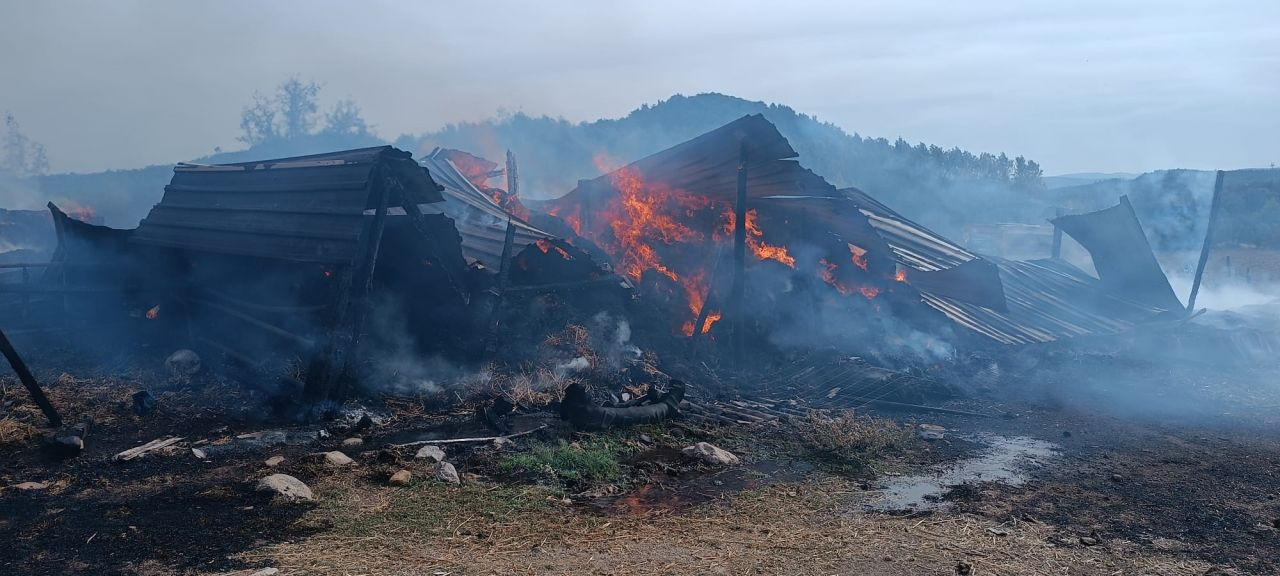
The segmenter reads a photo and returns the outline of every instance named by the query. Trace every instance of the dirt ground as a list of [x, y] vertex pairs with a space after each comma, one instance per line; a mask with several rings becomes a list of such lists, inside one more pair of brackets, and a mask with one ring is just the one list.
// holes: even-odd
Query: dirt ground
[[[525, 416], [517, 428], [549, 427], [517, 439], [514, 446], [448, 445], [445, 453], [463, 475], [459, 486], [433, 480], [430, 464], [413, 457], [414, 448], [388, 449], [425, 430], [447, 437], [489, 434], [465, 409], [438, 415], [411, 400], [392, 401], [389, 420], [363, 430], [344, 430], [343, 422], [284, 423], [261, 416], [264, 399], [223, 381], [175, 382], [143, 372], [121, 375], [40, 373], [70, 422], [93, 421], [82, 456], [60, 461], [41, 449], [38, 416], [12, 378], [0, 378], [6, 407], [0, 426], [0, 538], [0, 574], [251, 574], [269, 566], [284, 574], [1046, 574], [1280, 574], [1280, 444], [1277, 440], [1269, 371], [1234, 374], [1230, 383], [1214, 368], [1178, 370], [1176, 379], [1138, 364], [1128, 371], [1161, 381], [1170, 395], [1199, 402], [1235, 397], [1211, 419], [1104, 410], [1107, 389], [1075, 387], [1104, 401], [1086, 406], [1070, 395], [1019, 396], [989, 390], [946, 405], [998, 416], [987, 418], [923, 413], [882, 415], [946, 428], [942, 439], [920, 440], [856, 469], [833, 465], [792, 442], [789, 422], [708, 429], [685, 423], [598, 434], [573, 433], [548, 416]], [[975, 434], [1029, 437], [1054, 443], [1054, 454], [1044, 465], [1029, 467], [1023, 484], [973, 480], [927, 511], [870, 509], [883, 483], [901, 475], [938, 473], [980, 451]], [[564, 442], [570, 451], [605, 445], [619, 454], [620, 477], [598, 482], [546, 482], [541, 474], [506, 471], [501, 464], [537, 445]], [[285, 505], [254, 489], [259, 478], [277, 472], [294, 475], [315, 490], [316, 502]], [[677, 449], [700, 439], [725, 447], [744, 459], [742, 465], [725, 468], [693, 463]], [[303, 436], [325, 427], [331, 436], [310, 442], [265, 447], [236, 445], [239, 434], [281, 428]], [[174, 449], [130, 462], [111, 463], [111, 454], [169, 434], [185, 437]], [[160, 398], [156, 413], [140, 416], [130, 412], [129, 393], [145, 386]], [[341, 448], [356, 459], [354, 467], [325, 466], [319, 452]], [[1086, 360], [1056, 374], [1055, 388], [1094, 369]], [[387, 476], [402, 467], [414, 473], [409, 486], [390, 487]], [[230, 446], [201, 460], [191, 447]], [[340, 448], [344, 436], [363, 436], [362, 447]], [[18, 490], [21, 482], [48, 483], [43, 489]], [[274, 454], [286, 458], [273, 469], [262, 462]]]

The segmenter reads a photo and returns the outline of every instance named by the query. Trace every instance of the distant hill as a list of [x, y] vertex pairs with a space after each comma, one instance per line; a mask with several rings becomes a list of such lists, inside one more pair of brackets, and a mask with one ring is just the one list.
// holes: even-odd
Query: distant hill
[[[1091, 211], [1115, 205], [1121, 195], [1128, 195], [1154, 248], [1158, 250], [1199, 250], [1208, 220], [1215, 179], [1215, 172], [1179, 169], [1149, 172], [1130, 179], [1108, 179], [1084, 185], [1053, 188], [1046, 193], [1046, 199], [1073, 212]], [[1275, 223], [1280, 221], [1280, 169], [1231, 170], [1226, 173], [1225, 187], [1228, 191], [1220, 208], [1223, 217], [1214, 238], [1218, 244], [1280, 248], [1280, 228]]]
[[[1051, 213], [1040, 196], [1045, 190], [1036, 162], [1003, 154], [978, 153], [898, 140], [864, 137], [783, 106], [717, 94], [702, 94], [688, 97], [679, 95], [653, 105], [644, 105], [622, 118], [572, 124], [562, 119], [515, 114], [481, 122], [451, 125], [435, 133], [399, 136], [396, 146], [424, 155], [435, 146], [458, 148], [501, 162], [508, 148], [514, 151], [519, 162], [523, 193], [530, 198], [553, 198], [570, 191], [580, 178], [588, 178], [706, 132], [747, 114], [760, 113], [775, 124], [800, 155], [800, 162], [838, 186], [855, 186], [943, 233], [958, 234], [965, 223], [1042, 220]], [[135, 170], [118, 170], [89, 174], [60, 174], [38, 177], [39, 199], [68, 200], [91, 207], [110, 226], [133, 227], [159, 198], [171, 176], [171, 165], [159, 165]], [[245, 150], [217, 153], [194, 161], [216, 163], [300, 155], [383, 144], [372, 135], [315, 134], [266, 142]]]
[[499, 161], [509, 148], [517, 155], [524, 194], [532, 198], [555, 198], [571, 190], [579, 179], [599, 176], [602, 167], [614, 168], [686, 140], [748, 114], [761, 114], [776, 125], [800, 155], [800, 162], [839, 187], [856, 186], [888, 204], [943, 231], [957, 232], [962, 224], [977, 220], [1042, 219], [1044, 212], [1034, 195], [1043, 188], [1037, 163], [1001, 154], [975, 154], [959, 149], [863, 137], [781, 105], [752, 101], [720, 94], [701, 94], [694, 96], [677, 95], [655, 105], [644, 105], [622, 118], [582, 123], [517, 114], [482, 122], [455, 124], [433, 133], [401, 136], [395, 145], [424, 155], [436, 146], [462, 149]]
[[1130, 180], [1139, 176], [1139, 174], [1115, 172], [1117, 173], [1076, 173], [1042, 177], [1042, 181], [1047, 189], [1053, 189], [1074, 186], [1086, 185], [1106, 180]]

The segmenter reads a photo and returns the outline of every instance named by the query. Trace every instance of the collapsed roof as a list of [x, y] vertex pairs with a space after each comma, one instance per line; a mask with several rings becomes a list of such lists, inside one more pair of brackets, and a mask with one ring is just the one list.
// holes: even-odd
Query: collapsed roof
[[[703, 304], [699, 292], [713, 293], [698, 282], [684, 282], [689, 278], [701, 279], [710, 260], [674, 254], [683, 242], [705, 253], [713, 242], [726, 239], [713, 229], [724, 222], [703, 215], [735, 203], [738, 167], [745, 164], [747, 205], [756, 216], [755, 228], [748, 217], [749, 239], [780, 250], [756, 252], [758, 260], [775, 259], [795, 269], [805, 267], [786, 251], [798, 241], [821, 247], [829, 257], [821, 259], [823, 277], [844, 294], [854, 281], [865, 283], [857, 290], [870, 299], [886, 288], [886, 275], [918, 293], [917, 300], [973, 334], [1000, 344], [1026, 344], [1084, 335], [1118, 333], [1178, 306], [1171, 293], [1147, 288], [1169, 285], [1157, 266], [1143, 268], [1140, 283], [1113, 280], [1115, 273], [1106, 273], [1101, 281], [1061, 260], [1013, 261], [983, 257], [914, 222], [855, 188], [839, 190], [794, 160], [797, 154], [772, 124], [759, 115], [751, 115], [594, 179], [583, 181], [568, 194], [549, 203], [550, 210], [580, 234], [609, 251], [619, 268], [638, 281], [642, 272], [656, 270], [684, 285], [696, 315]], [[672, 213], [674, 222], [660, 222], [661, 231], [637, 251], [624, 244], [632, 231], [618, 229], [615, 207], [620, 197], [624, 205], [644, 200], [656, 207], [636, 212], [646, 218], [653, 209]], [[1100, 231], [1124, 238], [1124, 251], [1151, 250], [1132, 241], [1142, 235], [1136, 219], [1116, 221], [1100, 217], [1091, 219]], [[832, 255], [842, 252], [847, 244], [860, 271], [847, 265], [848, 253], [838, 262]], [[645, 257], [636, 267], [636, 252]], [[1106, 253], [1094, 258], [1110, 262]], [[636, 195], [636, 186], [647, 192]]]

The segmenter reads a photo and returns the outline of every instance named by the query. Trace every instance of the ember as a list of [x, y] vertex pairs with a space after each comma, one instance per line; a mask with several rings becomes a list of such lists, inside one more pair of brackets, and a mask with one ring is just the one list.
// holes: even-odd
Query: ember
[[148, 320], [153, 320], [157, 318], [159, 313], [160, 307], [159, 305], [156, 305], [146, 311], [145, 316]]
[[865, 271], [868, 270], [868, 263], [865, 256], [867, 252], [866, 250], [851, 243], [847, 244], [847, 245], [850, 252], [852, 261], [856, 266]]

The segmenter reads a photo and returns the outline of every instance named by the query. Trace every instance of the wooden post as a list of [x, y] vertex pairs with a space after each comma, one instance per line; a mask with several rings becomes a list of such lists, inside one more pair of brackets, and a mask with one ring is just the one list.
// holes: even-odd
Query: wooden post
[[1190, 312], [1194, 310], [1195, 303], [1202, 280], [1203, 273], [1206, 267], [1212, 242], [1223, 185], [1224, 172], [1219, 170], [1216, 175], [1213, 196], [1204, 240], [1196, 271], [1188, 300], [1187, 311]]
[[58, 427], [62, 425], [62, 420], [60, 416], [43, 392], [35, 378], [5, 335], [0, 330], [0, 352], [5, 356], [20, 380], [27, 389], [36, 403], [48, 420], [51, 427]]
[[734, 275], [731, 296], [731, 304], [733, 320], [733, 338], [735, 361], [739, 368], [744, 356], [746, 316], [744, 301], [745, 297], [746, 220], [747, 208], [747, 145], [744, 139], [740, 144], [740, 159], [737, 176], [737, 199], [735, 207], [734, 250]]
[[515, 155], [509, 150], [506, 151], [506, 168], [507, 192], [508, 198], [516, 198], [519, 194], [519, 185]]
[[496, 352], [498, 336], [498, 323], [503, 302], [509, 283], [510, 268], [514, 250], [515, 225], [509, 218], [504, 239], [503, 251], [500, 258], [497, 289], [498, 291], [491, 310], [484, 342], [484, 351], [490, 355]]
[[[1061, 257], [1062, 231], [1055, 223], [1053, 226], [1053, 233], [1051, 257], [1056, 259]], [[1064, 210], [1060, 207], [1055, 210], [1055, 218], [1060, 217], [1064, 215]]]
[[[363, 316], [357, 319], [359, 323], [351, 322], [352, 314], [356, 310], [363, 312], [363, 304], [372, 279], [374, 263], [370, 259], [376, 260], [389, 202], [389, 187], [381, 182], [380, 175], [376, 174], [369, 181], [369, 194], [379, 193], [379, 200], [373, 223], [365, 226], [357, 244], [356, 256], [350, 264], [343, 266], [332, 300], [332, 306], [327, 323], [327, 334], [324, 348], [313, 354], [307, 373], [303, 394], [311, 401], [327, 400], [334, 391], [335, 384], [346, 371], [346, 354], [350, 353], [357, 342], [352, 340], [350, 334], [344, 335], [340, 334], [344, 327], [351, 325], [353, 334], [362, 329]], [[341, 364], [343, 373], [335, 373], [334, 367], [339, 365], [339, 356], [344, 360]], [[363, 293], [352, 294], [353, 289], [358, 287], [364, 289]]]

